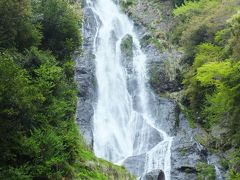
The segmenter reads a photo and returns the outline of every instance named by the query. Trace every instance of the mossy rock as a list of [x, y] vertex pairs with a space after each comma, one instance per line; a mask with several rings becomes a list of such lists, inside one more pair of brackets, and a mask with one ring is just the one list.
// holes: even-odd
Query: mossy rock
[[120, 3], [121, 8], [125, 11], [131, 6], [135, 4], [136, 2], [136, 0], [121, 0]]
[[121, 51], [123, 55], [129, 57], [133, 57], [133, 39], [131, 35], [125, 35], [127, 36], [123, 37], [121, 44]]
[[151, 43], [152, 35], [150, 34], [145, 34], [141, 40], [140, 39], [140, 44], [142, 47], [146, 47], [147, 46]]

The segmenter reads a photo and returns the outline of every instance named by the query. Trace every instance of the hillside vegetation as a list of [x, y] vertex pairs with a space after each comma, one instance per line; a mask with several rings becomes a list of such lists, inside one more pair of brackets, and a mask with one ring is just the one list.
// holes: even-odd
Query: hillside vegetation
[[74, 65], [73, 56], [81, 52], [82, 37], [80, 31], [82, 20], [80, 5], [74, 1], [60, 0], [1, 0], [0, 5], [0, 120], [0, 179], [117, 179], [131, 179], [132, 177], [124, 168], [116, 166], [95, 157], [85, 144], [79, 133], [78, 127], [75, 122], [75, 115], [77, 95], [77, 90], [74, 81]]
[[[183, 74], [183, 83], [185, 92], [185, 96], [182, 102], [190, 111], [195, 122], [201, 124], [211, 135], [206, 141], [205, 145], [214, 150], [223, 152], [227, 152], [227, 166], [229, 166], [231, 179], [236, 179], [240, 178], [240, 113], [240, 10], [240, 2], [237, 0], [200, 0], [198, 1], [186, 1], [180, 6], [174, 9], [175, 26], [172, 30], [173, 35], [172, 40], [183, 49], [184, 53], [182, 64], [185, 66]], [[218, 132], [214, 134], [213, 131]]]

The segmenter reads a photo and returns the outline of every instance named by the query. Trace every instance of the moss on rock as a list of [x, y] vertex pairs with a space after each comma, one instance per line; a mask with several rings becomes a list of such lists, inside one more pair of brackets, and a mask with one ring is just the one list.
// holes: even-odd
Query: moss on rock
[[124, 56], [131, 57], [133, 57], [133, 39], [131, 35], [127, 35], [122, 39], [121, 46], [121, 52], [122, 52]]
[[216, 178], [215, 169], [213, 165], [206, 164], [206, 163], [201, 162], [197, 164], [197, 180], [212, 180]]
[[136, 0], [121, 0], [120, 3], [121, 8], [125, 11], [130, 7], [128, 6], [131, 6], [135, 4], [136, 2]]

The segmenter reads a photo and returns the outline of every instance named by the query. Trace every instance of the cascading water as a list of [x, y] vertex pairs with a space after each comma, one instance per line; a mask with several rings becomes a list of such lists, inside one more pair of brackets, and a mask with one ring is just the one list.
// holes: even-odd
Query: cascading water
[[222, 174], [221, 173], [218, 167], [216, 165], [214, 166], [216, 175], [216, 180], [223, 180]]
[[[96, 65], [96, 76], [98, 84], [98, 98], [94, 114], [94, 151], [97, 156], [119, 164], [123, 163], [128, 157], [145, 154], [144, 172], [139, 173], [139, 176], [156, 169], [160, 169], [164, 171], [166, 180], [170, 179], [171, 160], [170, 162], [172, 138], [155, 125], [154, 116], [149, 107], [149, 96], [150, 90], [145, 86], [148, 80], [146, 66], [146, 57], [141, 50], [139, 41], [133, 29], [133, 23], [129, 20], [127, 16], [121, 13], [116, 3], [111, 0], [87, 0], [87, 5], [94, 12], [98, 27], [94, 42], [94, 49]], [[132, 74], [128, 74], [127, 70], [122, 64], [121, 40], [127, 35], [132, 36], [133, 42], [133, 59]], [[133, 79], [137, 82], [134, 92], [129, 92], [128, 85], [129, 79]], [[152, 133], [158, 134], [159, 138], [158, 142], [154, 144], [150, 144]]]

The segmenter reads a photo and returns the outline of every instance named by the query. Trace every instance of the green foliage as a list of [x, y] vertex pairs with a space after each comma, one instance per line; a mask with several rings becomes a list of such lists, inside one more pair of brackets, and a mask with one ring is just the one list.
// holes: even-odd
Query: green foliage
[[239, 60], [240, 58], [240, 29], [239, 31], [240, 27], [240, 11], [232, 17], [228, 22], [230, 27], [230, 30], [233, 36], [229, 39], [229, 47], [231, 54], [232, 52], [232, 56], [235, 60]]
[[[230, 60], [223, 60], [224, 56], [221, 52], [221, 47], [214, 46], [209, 44], [201, 44], [198, 48], [194, 63], [191, 70], [185, 77], [184, 84], [188, 87], [187, 90], [188, 97], [193, 108], [202, 110], [202, 114], [205, 119], [207, 119], [209, 125], [218, 121], [222, 119], [228, 119], [229, 112], [234, 112], [234, 110], [237, 105], [234, 99], [238, 97], [238, 93], [234, 90], [239, 88], [237, 82], [239, 78], [238, 75], [237, 70], [239, 67], [239, 63], [234, 63]], [[197, 103], [197, 106], [193, 105]]]
[[223, 62], [210, 62], [203, 65], [197, 69], [197, 72], [196, 79], [200, 82], [201, 86], [205, 87], [214, 85], [215, 86], [218, 88], [222, 88], [222, 84], [221, 84], [223, 80], [231, 71], [231, 64], [229, 61], [225, 61]]
[[28, 48], [34, 45], [38, 45], [39, 44], [42, 37], [40, 31], [38, 30], [39, 26], [38, 24], [33, 24], [32, 21], [32, 16], [33, 18], [31, 7], [31, 1], [29, 0], [22, 0], [21, 3], [17, 0], [1, 0], [0, 3], [0, 48], [11, 48], [15, 47], [21, 50]]
[[121, 7], [125, 10], [130, 6], [131, 6], [136, 3], [136, 0], [122, 0], [120, 3]]
[[81, 24], [81, 15], [76, 11], [76, 7], [63, 0], [49, 0], [47, 1], [41, 1], [41, 6], [38, 13], [40, 17], [41, 13], [43, 17], [40, 21], [43, 27], [43, 36], [44, 36], [42, 45], [43, 49], [47, 49], [52, 51], [54, 55], [60, 59], [65, 60], [69, 59], [74, 51], [79, 50], [78, 48], [80, 47], [82, 41], [80, 33], [79, 28]]
[[[2, 53], [0, 57], [0, 63], [1, 74], [0, 78], [1, 84], [0, 92], [1, 110], [0, 114], [1, 128], [1, 144], [2, 161], [1, 165], [9, 165], [13, 167], [17, 165], [25, 175], [30, 175], [30, 177], [36, 177], [41, 178], [45, 177], [49, 178], [53, 177], [60, 179], [64, 176], [71, 177], [71, 174], [63, 174], [63, 172], [68, 172], [70, 165], [66, 164], [69, 158], [68, 152], [65, 152], [67, 146], [63, 143], [64, 141], [63, 134], [60, 135], [54, 127], [61, 128], [60, 123], [69, 119], [73, 119], [75, 110], [75, 103], [71, 103], [71, 99], [75, 98], [76, 93], [69, 94], [67, 90], [60, 88], [60, 84], [66, 84], [64, 81], [64, 75], [61, 67], [56, 65], [55, 58], [48, 55], [49, 59], [34, 69], [34, 76], [30, 76], [27, 71], [16, 65], [14, 57], [7, 53]], [[68, 120], [69, 126], [74, 122]], [[68, 93], [68, 98], [63, 97], [67, 95], [65, 94]], [[57, 114], [61, 108], [61, 114]], [[65, 103], [65, 107], [61, 105]], [[37, 54], [43, 54], [43, 52]]]
[[216, 178], [215, 171], [214, 167], [211, 165], [210, 165], [203, 163], [201, 163], [201, 162], [197, 164], [197, 180], [212, 180]]
[[[1, 99], [0, 97], [1, 105], [1, 109], [2, 121], [6, 122], [11, 120], [16, 123], [20, 120], [22, 125], [30, 126], [29, 122], [24, 118], [27, 117], [31, 118], [34, 114], [40, 104], [44, 101], [44, 97], [40, 95], [38, 89], [31, 84], [30, 78], [26, 71], [27, 70], [22, 69], [15, 64], [13, 58], [10, 54], [6, 53], [2, 53], [0, 56], [1, 62], [0, 60], [1, 66], [0, 64], [1, 72], [1, 86], [0, 91]], [[37, 104], [33, 104], [34, 101]]]
[[152, 87], [157, 88], [160, 84], [160, 78], [159, 71], [157, 66], [154, 66], [151, 70], [150, 79], [151, 80], [149, 80]]
[[197, 69], [200, 67], [204, 64], [208, 62], [217, 61], [222, 59], [221, 54], [221, 48], [212, 44], [208, 43], [204, 43], [196, 47], [196, 56], [193, 64], [190, 70], [185, 74], [185, 78], [183, 82], [186, 87], [186, 93], [188, 98], [190, 102], [190, 106], [197, 112], [202, 108], [203, 101], [205, 100], [206, 94], [207, 94], [211, 93], [214, 89], [214, 87], [210, 85], [206, 88], [203, 88], [200, 84], [197, 78], [196, 79]]
[[[197, 138], [203, 144], [211, 149], [215, 149], [226, 150], [231, 148], [235, 148], [229, 162], [225, 167], [230, 167], [230, 173], [231, 179], [238, 179], [240, 171], [239, 159], [240, 135], [239, 131], [240, 127], [240, 109], [240, 85], [239, 87], [240, 77], [239, 73], [240, 65], [240, 48], [239, 40], [240, 34], [239, 28], [240, 26], [240, 14], [236, 12], [240, 7], [236, 0], [222, 1], [214, 0], [210, 1], [202, 0], [194, 2], [187, 2], [174, 10], [175, 19], [177, 23], [177, 27], [173, 30], [177, 43], [182, 46], [185, 52], [183, 63], [187, 64], [188, 69], [184, 73], [184, 78], [183, 82], [186, 96], [185, 104], [189, 109], [192, 114], [194, 121], [201, 124], [206, 130], [211, 131], [216, 124], [220, 128], [226, 128], [228, 129], [220, 134], [220, 139], [213, 140], [209, 137], [204, 140]], [[208, 168], [203, 168], [207, 170], [205, 173], [201, 171], [200, 175], [200, 179], [212, 174]], [[213, 143], [217, 141], [220, 143]]]
[[228, 170], [229, 169], [229, 165], [227, 160], [225, 158], [221, 158], [220, 161], [220, 163], [224, 170]]
[[179, 7], [180, 6], [184, 5], [186, 3], [193, 1], [199, 1], [197, 0], [172, 0], [175, 6]]
[[55, 132], [53, 128], [49, 127], [43, 129], [39, 129], [32, 131], [30, 137], [25, 137], [22, 145], [24, 150], [22, 156], [25, 156], [29, 158], [28, 163], [32, 165], [26, 169], [27, 173], [32, 175], [32, 177], [39, 178], [46, 178], [53, 179], [51, 178], [60, 179], [64, 176], [71, 177], [71, 173], [68, 171], [71, 171], [70, 166], [67, 161], [68, 159], [67, 155], [64, 151], [64, 147], [62, 138]]
[[[201, 13], [201, 9], [202, 9], [209, 5], [209, 1], [207, 0], [202, 0], [200, 1], [188, 1], [181, 6], [175, 9], [174, 12], [175, 17], [177, 17], [181, 19], [181, 21], [188, 21], [191, 17], [192, 15], [199, 14]], [[213, 0], [212, 2], [214, 2]]]
[[194, 114], [190, 109], [186, 108], [185, 109], [184, 107], [183, 112], [187, 119], [190, 127], [192, 128], [196, 128], [196, 124], [193, 114]]
[[174, 5], [179, 6], [180, 6], [184, 4], [184, 0], [172, 0], [174, 4]]
[[239, 148], [237, 149], [232, 153], [231, 152], [230, 168], [230, 178], [234, 180], [236, 180], [240, 178], [240, 158], [239, 156], [240, 150]]
[[198, 46], [197, 46], [196, 50], [196, 54], [194, 62], [192, 67], [195, 69], [193, 70], [195, 70], [200, 67], [204, 64], [208, 62], [218, 61], [222, 59], [222, 51], [221, 47], [214, 45], [210, 43], [204, 43]]
[[238, 9], [238, 5], [236, 0], [222, 0], [224, 1], [216, 0], [200, 0], [198, 1], [189, 1], [174, 10], [176, 25], [172, 32], [173, 34], [172, 40], [178, 43], [183, 47], [185, 51], [185, 55], [184, 62], [192, 65], [194, 58], [196, 54], [196, 47], [202, 43], [207, 42], [212, 43], [214, 39], [216, 33], [222, 29], [227, 26], [226, 20], [231, 17], [235, 13], [236, 13]]
[[[115, 179], [115, 175], [124, 179], [133, 178], [126, 170], [106, 162], [104, 163], [95, 157], [80, 135], [78, 127], [75, 121], [75, 116], [77, 100], [77, 90], [74, 81], [74, 61], [71, 59], [76, 50], [78, 52], [82, 42], [80, 32], [82, 17], [74, 2], [69, 3], [64, 0], [49, 0], [45, 1], [37, 0], [33, 1], [27, 0], [20, 1], [14, 0], [9, 1], [3, 0], [0, 3], [0, 117], [0, 179], [82, 179]], [[93, 162], [93, 168], [88, 164], [89, 160]], [[108, 171], [103, 171], [109, 167]]]

